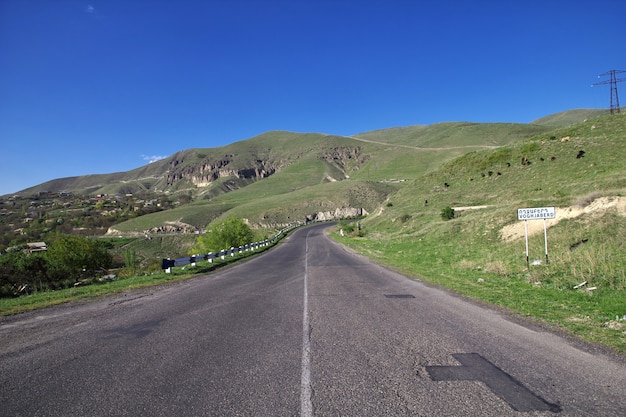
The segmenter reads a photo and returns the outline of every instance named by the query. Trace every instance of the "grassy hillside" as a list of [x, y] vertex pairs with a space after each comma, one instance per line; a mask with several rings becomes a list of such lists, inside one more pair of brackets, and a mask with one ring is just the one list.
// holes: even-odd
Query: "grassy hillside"
[[[254, 225], [285, 224], [316, 212], [348, 207], [361, 208], [371, 211], [378, 207], [392, 190], [402, 186], [403, 182], [417, 179], [438, 168], [441, 164], [474, 150], [491, 149], [498, 143], [512, 143], [548, 129], [531, 126], [508, 124], [456, 124], [450, 123], [429, 128], [416, 139], [414, 129], [391, 129], [387, 137], [382, 131], [353, 138], [316, 134], [300, 134], [289, 132], [269, 132], [251, 139], [213, 150], [213, 154], [237, 155], [234, 168], [259, 158], [269, 161], [279, 161], [284, 168], [263, 180], [250, 181], [234, 178], [221, 179], [204, 188], [193, 188], [199, 199], [193, 204], [173, 210], [130, 220], [114, 227], [121, 232], [139, 232], [167, 221], [181, 221], [201, 228], [214, 218], [237, 215], [246, 218]], [[348, 195], [366, 195], [372, 198], [354, 199]], [[194, 155], [207, 154], [208, 150], [193, 150]], [[192, 158], [186, 156], [180, 159], [186, 162]], [[378, 140], [364, 139], [368, 136]]]
[[19, 193], [24, 194], [34, 194], [40, 192], [46, 192], [50, 191], [54, 192], [61, 191], [73, 192], [77, 194], [93, 195], [103, 193], [112, 193], [110, 194], [144, 191], [149, 189], [153, 189], [159, 185], [164, 186], [161, 182], [163, 172], [167, 171], [167, 165], [169, 159], [155, 162], [130, 171], [105, 174], [97, 174], [55, 179], [24, 190]]
[[[582, 123], [550, 131], [519, 142], [495, 149], [472, 152], [444, 164], [438, 169], [404, 186], [377, 212], [363, 221], [364, 237], [336, 238], [361, 252], [407, 273], [465, 294], [507, 307], [522, 314], [537, 317], [566, 328], [590, 340], [609, 344], [621, 352], [626, 352], [625, 322], [621, 319], [626, 313], [626, 225], [624, 197], [626, 190], [626, 115], [613, 115], [588, 120]], [[565, 218], [548, 229], [549, 265], [545, 261], [543, 232], [530, 237], [530, 260], [541, 264], [526, 266], [523, 222], [517, 221], [517, 208], [557, 206], [557, 216], [580, 211], [583, 215]], [[521, 225], [521, 234], [515, 239], [504, 239], [503, 229]], [[445, 207], [456, 207], [456, 218], [447, 221], [440, 214]], [[578, 289], [573, 288], [585, 280], [588, 284]]]
[[[412, 233], [427, 223], [439, 222], [439, 211], [444, 207], [485, 205], [511, 212], [504, 221], [512, 221], [516, 214], [511, 208], [542, 205], [569, 206], [593, 191], [609, 195], [621, 195], [626, 189], [626, 174], [624, 162], [626, 158], [626, 114], [597, 118], [569, 128], [558, 129], [516, 144], [491, 150], [469, 152], [460, 157], [443, 164], [437, 169], [404, 186], [393, 198], [393, 206], [385, 208], [381, 215], [368, 219], [372, 226], [379, 224], [389, 225], [389, 231], [402, 234]], [[414, 220], [400, 224], [393, 220], [405, 214], [413, 216]], [[580, 151], [585, 152], [583, 157], [577, 158]], [[428, 207], [424, 207], [424, 200], [430, 201]], [[528, 162], [522, 166], [522, 157]]]
[[561, 112], [538, 119], [532, 122], [533, 124], [558, 128], [565, 127], [583, 122], [590, 119], [610, 114], [608, 110], [596, 109], [575, 109], [572, 110]]
[[[385, 166], [389, 163], [395, 164], [394, 157], [403, 156], [401, 150], [410, 151], [415, 148], [449, 152], [426, 156], [422, 159], [429, 163], [427, 171], [437, 164], [468, 151], [506, 145], [527, 137], [545, 132], [553, 128], [567, 126], [601, 114], [606, 114], [606, 110], [578, 109], [547, 116], [530, 124], [457, 122], [453, 123], [440, 123], [428, 126], [415, 126], [392, 128], [362, 133], [349, 138], [313, 133], [300, 133], [280, 131], [272, 131], [219, 148], [195, 148], [183, 150], [165, 159], [125, 172], [80, 176], [57, 179], [23, 190], [22, 194], [32, 194], [43, 191], [66, 191], [81, 194], [122, 194], [146, 191], [159, 192], [197, 191], [201, 195], [215, 195], [248, 185], [250, 181], [221, 181], [222, 188], [216, 187], [212, 190], [202, 189], [196, 190], [196, 186], [188, 180], [173, 181], [167, 177], [175, 172], [203, 165], [227, 157], [232, 169], [243, 169], [251, 167], [259, 161], [279, 166], [283, 164], [289, 165], [305, 155], [326, 150], [340, 144], [354, 146], [358, 144], [376, 156], [377, 163], [369, 166], [367, 172], [371, 179], [376, 179], [376, 171], [381, 170], [387, 175], [390, 170]], [[422, 174], [424, 170], [409, 169], [412, 165], [400, 160], [401, 173], [406, 173], [409, 178], [415, 173]], [[394, 146], [386, 149], [380, 145]]]
[[452, 123], [441, 123], [425, 126], [416, 126], [386, 129], [363, 133], [355, 135], [356, 138], [386, 143], [424, 148], [435, 148], [468, 147], [483, 148], [491, 146], [500, 146], [515, 142], [521, 139], [548, 131], [549, 127], [534, 125], [507, 123], [481, 123], [456, 122]]

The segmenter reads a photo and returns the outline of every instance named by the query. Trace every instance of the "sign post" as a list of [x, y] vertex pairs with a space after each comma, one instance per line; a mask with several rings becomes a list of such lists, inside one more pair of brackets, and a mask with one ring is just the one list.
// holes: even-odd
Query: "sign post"
[[526, 220], [524, 220], [525, 232], [525, 240], [526, 254], [526, 258], [527, 268], [530, 269], [529, 258], [529, 252], [528, 233], [528, 221]]
[[548, 258], [548, 229], [546, 226], [546, 219], [543, 219], [543, 240], [545, 244], [546, 250], [546, 264], [547, 266], [550, 262], [550, 260]]
[[527, 224], [528, 220], [538, 220], [543, 219], [544, 225], [544, 241], [546, 264], [549, 264], [546, 219], [554, 219], [556, 216], [555, 207], [544, 207], [540, 208], [518, 208], [518, 220], [525, 220], [526, 259], [528, 269], [529, 267], [529, 256], [528, 233], [528, 228]]

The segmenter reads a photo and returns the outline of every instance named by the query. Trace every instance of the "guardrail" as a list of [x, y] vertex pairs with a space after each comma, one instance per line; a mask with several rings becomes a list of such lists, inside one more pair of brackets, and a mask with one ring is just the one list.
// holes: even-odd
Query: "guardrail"
[[200, 255], [194, 255], [187, 257], [173, 259], [169, 258], [162, 259], [162, 268], [166, 273], [170, 273], [172, 267], [176, 267], [188, 265], [196, 266], [196, 262], [204, 261], [213, 262], [213, 260], [218, 258], [224, 260], [229, 256], [233, 257], [237, 254], [242, 252], [253, 251], [263, 247], [271, 245], [288, 232], [307, 223], [301, 222], [297, 222], [280, 230], [276, 235], [271, 238], [258, 242], [253, 243], [238, 247], [232, 247], [229, 249], [223, 249], [217, 252], [209, 252], [208, 254]]

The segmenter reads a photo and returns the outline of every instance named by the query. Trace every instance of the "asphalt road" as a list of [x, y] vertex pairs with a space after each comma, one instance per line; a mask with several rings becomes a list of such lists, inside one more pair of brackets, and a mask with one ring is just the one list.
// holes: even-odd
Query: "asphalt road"
[[283, 244], [264, 255], [224, 270], [173, 285], [8, 317], [0, 319], [0, 416], [473, 416], [626, 416], [626, 363], [499, 312], [395, 274], [348, 251], [324, 237], [324, 224], [295, 231]]

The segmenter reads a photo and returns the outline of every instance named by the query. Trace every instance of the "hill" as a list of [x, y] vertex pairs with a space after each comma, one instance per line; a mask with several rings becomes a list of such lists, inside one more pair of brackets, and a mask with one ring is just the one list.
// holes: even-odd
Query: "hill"
[[442, 123], [426, 126], [416, 126], [378, 130], [355, 135], [353, 137], [376, 142], [410, 146], [424, 148], [479, 147], [497, 147], [537, 134], [545, 132], [549, 129], [544, 126], [508, 123], [486, 123], [452, 122], [450, 123]]
[[[242, 181], [235, 181], [221, 188], [246, 185], [253, 181], [267, 177], [298, 160], [301, 156], [311, 151], [321, 152], [325, 146], [331, 148], [338, 146], [335, 142], [350, 143], [355, 146], [365, 143], [424, 149], [451, 149], [464, 147], [469, 150], [502, 145], [546, 131], [551, 128], [567, 126], [606, 113], [606, 110], [578, 109], [555, 114], [536, 120], [530, 124], [457, 122], [392, 128], [362, 133], [348, 137], [344, 137], [311, 133], [301, 133], [278, 131], [268, 132], [246, 140], [215, 148], [195, 148], [182, 150], [167, 158], [126, 172], [80, 176], [55, 179], [21, 191], [20, 195], [42, 192], [69, 192], [82, 194], [129, 193], [144, 191], [165, 192], [175, 192], [180, 190], [202, 188], [224, 178], [235, 178]], [[198, 190], [201, 196], [205, 190]]]
[[[549, 130], [538, 126], [493, 124], [478, 125], [454, 124], [441, 124], [426, 129], [428, 134], [415, 137], [415, 128], [392, 129], [393, 134], [387, 136], [379, 132], [351, 137], [283, 132], [270, 132], [212, 152], [227, 155], [217, 176], [209, 169], [210, 177], [203, 173], [203, 165], [189, 164], [181, 173], [188, 184], [193, 184], [196, 201], [192, 204], [169, 212], [146, 216], [117, 225], [111, 233], [127, 233], [138, 232], [155, 227], [167, 218], [202, 228], [212, 219], [222, 216], [240, 215], [257, 227], [277, 227], [316, 213], [343, 208], [374, 210], [403, 182], [415, 179], [435, 169], [441, 164], [473, 150], [492, 148], [496, 143], [505, 144]], [[464, 135], [465, 130], [472, 134]]]
[[[376, 219], [372, 218], [367, 222], [392, 222], [405, 211], [411, 214], [429, 215], [429, 221], [437, 219], [436, 207], [449, 206], [486, 206], [502, 208], [508, 211], [516, 207], [547, 204], [569, 206], [590, 193], [621, 195], [626, 185], [626, 172], [623, 167], [626, 156], [626, 115], [612, 115], [588, 120], [568, 127], [556, 129], [493, 149], [468, 152], [459, 157], [444, 163], [439, 167], [404, 186], [395, 194], [393, 207], [384, 209]], [[413, 222], [408, 222], [401, 226], [396, 223], [397, 232], [406, 231]], [[415, 205], [423, 200], [429, 200], [429, 207], [424, 209], [423, 204]], [[511, 221], [508, 215], [505, 221]], [[415, 220], [419, 225], [423, 222]]]
[[[274, 131], [218, 148], [194, 148], [180, 151], [170, 157], [127, 172], [56, 179], [22, 191], [19, 195], [0, 198], [0, 249], [31, 241], [51, 240], [57, 232], [80, 234], [90, 236], [103, 234], [128, 235], [163, 234], [184, 231], [188, 233], [202, 229], [214, 219], [236, 215], [247, 219], [254, 228], [279, 228], [296, 220], [321, 217], [328, 218], [331, 213], [354, 213], [371, 212], [402, 184], [436, 169], [443, 163], [473, 150], [490, 149], [497, 143], [509, 143], [536, 134], [538, 127], [507, 124], [459, 124], [438, 124], [423, 130], [429, 134], [415, 138], [414, 127], [391, 129], [389, 137], [377, 132], [361, 137], [345, 137], [327, 134]], [[434, 145], [428, 135], [437, 137], [439, 147]]]
[[404, 184], [436, 170], [444, 163], [471, 152], [508, 146], [552, 130], [551, 125], [588, 117], [591, 111], [570, 111], [544, 118], [542, 124], [484, 123], [462, 122], [392, 128], [363, 133], [348, 137], [311, 133], [272, 131], [222, 147], [187, 149], [161, 160], [127, 172], [56, 179], [22, 191], [23, 194], [43, 192], [68, 192], [87, 195], [103, 194], [116, 195], [155, 193], [170, 195], [174, 203], [181, 197], [194, 201], [174, 209], [132, 219], [114, 226], [109, 233], [124, 234], [139, 234], [177, 221], [198, 229], [220, 216], [240, 215], [258, 227], [275, 227], [321, 212], [342, 208], [373, 210]]
[[588, 119], [594, 118], [609, 114], [609, 110], [595, 109], [575, 109], [573, 110], [566, 111], [543, 117], [530, 123], [534, 124], [556, 128], [565, 127], [582, 122]]
[[[375, 164], [378, 168], [409, 149], [412, 154], [417, 150], [452, 150], [451, 155], [457, 155], [464, 151], [502, 145], [547, 130], [542, 127], [530, 125], [458, 123], [443, 123], [431, 126], [396, 128], [364, 133], [350, 137], [345, 137], [312, 133], [301, 133], [278, 131], [268, 132], [247, 140], [216, 148], [197, 148], [180, 151], [167, 158], [127, 172], [80, 176], [57, 179], [23, 190], [19, 194], [29, 194], [41, 192], [70, 192], [80, 194], [97, 194], [134, 193], [142, 191], [171, 192], [190, 190], [199, 197], [211, 196], [243, 187], [259, 180], [267, 178], [293, 165], [314, 160], [326, 161], [330, 180], [335, 179], [331, 174], [337, 175], [339, 179], [345, 179], [347, 172], [357, 170], [370, 159], [375, 158], [382, 163]], [[437, 163], [448, 158], [442, 154], [442, 159], [437, 158]], [[417, 171], [409, 168], [409, 175]], [[391, 153], [386, 158], [382, 153]]]

